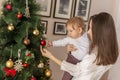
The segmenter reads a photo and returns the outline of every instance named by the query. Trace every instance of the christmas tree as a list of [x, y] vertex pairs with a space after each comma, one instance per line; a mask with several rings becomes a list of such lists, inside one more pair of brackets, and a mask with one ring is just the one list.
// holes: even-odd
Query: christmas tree
[[41, 46], [45, 47], [46, 42], [45, 39], [46, 39], [44, 35], [44, 28], [41, 24], [40, 22], [41, 20], [39, 15], [37, 14], [40, 10], [40, 6], [37, 2], [36, 4], [36, 0], [6, 0], [3, 5], [3, 7], [0, 11], [0, 80], [50, 80], [51, 72], [51, 71], [49, 68], [49, 63], [48, 59], [42, 56], [39, 48], [41, 44]]

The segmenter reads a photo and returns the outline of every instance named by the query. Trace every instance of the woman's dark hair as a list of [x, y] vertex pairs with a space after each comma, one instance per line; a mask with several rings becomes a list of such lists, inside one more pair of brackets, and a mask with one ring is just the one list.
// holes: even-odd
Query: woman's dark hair
[[90, 49], [90, 53], [93, 49], [93, 48], [97, 47], [98, 50], [97, 55], [95, 62], [97, 62], [97, 65], [103, 65], [114, 64], [116, 61], [119, 53], [118, 48], [118, 44], [116, 34], [115, 26], [114, 21], [111, 15], [107, 13], [103, 12], [104, 13], [100, 13], [91, 17], [90, 20], [92, 20], [92, 40]]

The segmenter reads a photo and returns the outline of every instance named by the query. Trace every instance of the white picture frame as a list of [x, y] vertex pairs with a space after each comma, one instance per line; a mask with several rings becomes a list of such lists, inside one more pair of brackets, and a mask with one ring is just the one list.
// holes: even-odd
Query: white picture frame
[[88, 21], [89, 14], [90, 8], [91, 0], [75, 0], [75, 4], [74, 15], [73, 16], [81, 17], [85, 20], [83, 21]]
[[40, 12], [39, 10], [38, 14], [44, 17], [50, 17], [51, 16], [52, 6], [52, 0], [36, 0], [36, 2], [40, 4]]
[[44, 28], [44, 29], [43, 33], [46, 34], [47, 34], [47, 30], [48, 22], [47, 20], [41, 20], [41, 26], [45, 27]]
[[71, 13], [73, 4], [73, 0], [55, 0], [55, 4], [54, 13], [53, 17], [56, 18], [69, 19], [71, 17]]

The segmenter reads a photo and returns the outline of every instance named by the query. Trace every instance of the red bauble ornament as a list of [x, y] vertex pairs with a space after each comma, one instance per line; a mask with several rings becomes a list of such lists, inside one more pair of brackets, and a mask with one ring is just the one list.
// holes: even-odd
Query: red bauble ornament
[[18, 13], [17, 18], [20, 19], [24, 16], [20, 13]]
[[26, 61], [23, 65], [24, 68], [27, 68], [29, 66], [27, 62]]
[[38, 80], [33, 76], [32, 75], [31, 80]]
[[44, 46], [46, 45], [46, 41], [45, 40], [41, 40], [40, 43], [43, 47]]
[[8, 10], [12, 10], [12, 3], [11, 5], [10, 3], [6, 5], [6, 9]]
[[27, 57], [31, 56], [31, 53], [27, 53], [26, 56], [29, 56]]

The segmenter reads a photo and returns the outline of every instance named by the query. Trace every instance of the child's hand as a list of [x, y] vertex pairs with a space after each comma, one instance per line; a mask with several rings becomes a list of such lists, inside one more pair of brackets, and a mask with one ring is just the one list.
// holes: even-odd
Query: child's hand
[[53, 46], [53, 45], [51, 41], [47, 41], [47, 47], [49, 47]]
[[76, 47], [72, 44], [67, 44], [66, 49], [67, 47], [67, 53], [71, 53], [69, 52], [77, 50], [77, 48], [74, 48]]

